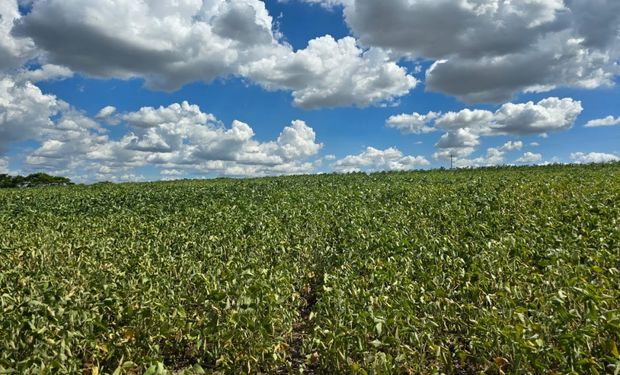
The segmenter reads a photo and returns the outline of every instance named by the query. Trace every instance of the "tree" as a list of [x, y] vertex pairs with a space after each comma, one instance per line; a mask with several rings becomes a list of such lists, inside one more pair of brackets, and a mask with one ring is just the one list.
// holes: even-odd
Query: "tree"
[[49, 175], [45, 173], [35, 173], [27, 176], [26, 177], [17, 175], [16, 176], [12, 176], [5, 174], [0, 174], [0, 188], [32, 187], [61, 186], [74, 185], [69, 178]]

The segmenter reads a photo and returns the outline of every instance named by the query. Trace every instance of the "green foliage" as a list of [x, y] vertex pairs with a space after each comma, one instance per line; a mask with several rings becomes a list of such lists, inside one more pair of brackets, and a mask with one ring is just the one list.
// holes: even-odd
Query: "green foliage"
[[309, 176], [238, 180], [187, 181], [0, 191], [0, 373], [168, 374], [299, 372], [310, 368], [316, 373], [400, 374], [405, 373], [620, 373], [620, 165], [556, 166], [541, 168], [495, 168], [482, 170]]
[[13, 176], [5, 174], [0, 174], [0, 188], [34, 187], [55, 186], [73, 185], [69, 178], [63, 177], [53, 176], [43, 173], [36, 173], [25, 176]]

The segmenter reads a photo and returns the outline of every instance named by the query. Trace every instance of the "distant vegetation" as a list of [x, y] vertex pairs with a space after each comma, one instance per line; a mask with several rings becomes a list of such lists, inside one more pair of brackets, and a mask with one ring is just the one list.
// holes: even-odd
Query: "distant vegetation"
[[32, 187], [55, 186], [73, 185], [70, 179], [65, 177], [53, 176], [43, 173], [35, 173], [27, 176], [15, 176], [4, 174], [0, 174], [0, 188], [15, 188]]
[[620, 164], [593, 166], [561, 166], [366, 174], [333, 175], [78, 186], [61, 189], [7, 189], [0, 191], [0, 374], [231, 374], [250, 373], [383, 374], [619, 374], [620, 362]]

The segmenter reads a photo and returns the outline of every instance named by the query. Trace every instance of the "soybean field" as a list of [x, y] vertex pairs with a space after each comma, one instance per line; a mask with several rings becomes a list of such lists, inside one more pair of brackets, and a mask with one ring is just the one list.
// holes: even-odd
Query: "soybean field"
[[241, 180], [225, 179], [20, 189], [0, 190], [0, 374], [301, 374], [620, 374], [620, 163], [604, 165], [503, 168], [280, 177]]

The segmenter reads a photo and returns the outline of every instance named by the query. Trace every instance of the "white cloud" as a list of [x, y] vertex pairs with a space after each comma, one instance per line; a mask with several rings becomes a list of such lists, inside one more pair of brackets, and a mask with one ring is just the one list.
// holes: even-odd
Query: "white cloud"
[[499, 151], [504, 152], [521, 150], [523, 146], [523, 142], [521, 141], [509, 141], [499, 148]]
[[[147, 86], [154, 89], [175, 90], [187, 83], [197, 81], [209, 82], [220, 77], [237, 76], [251, 80], [270, 90], [291, 90], [296, 106], [306, 108], [349, 106], [365, 106], [390, 102], [407, 93], [416, 86], [417, 80], [394, 62], [380, 49], [363, 49], [357, 46], [355, 39], [348, 37], [336, 41], [329, 35], [311, 40], [307, 48], [296, 51], [283, 41], [263, 2], [258, 0], [182, 0], [173, 2], [116, 0], [95, 3], [78, 0], [47, 0], [33, 3], [31, 13], [20, 18], [11, 34], [34, 42], [41, 51], [39, 58], [57, 66], [94, 77], [127, 79], [136, 77], [145, 79]], [[49, 76], [50, 72], [28, 73], [30, 79]], [[56, 77], [66, 76], [68, 72], [57, 72]], [[16, 0], [4, 0], [14, 4]]]
[[124, 114], [120, 118], [134, 128], [145, 129], [151, 128], [167, 124], [173, 125], [177, 124], [181, 127], [186, 127], [195, 124], [201, 124], [203, 125], [216, 120], [215, 116], [207, 113], [203, 113], [197, 105], [191, 105], [186, 102], [181, 103], [174, 103], [167, 107], [160, 106], [159, 108], [149, 107], [141, 107], [138, 111]]
[[440, 150], [432, 156], [436, 159], [448, 159], [456, 157], [459, 158], [465, 157], [473, 153], [480, 142], [478, 135], [466, 128], [459, 129], [443, 134], [435, 146]]
[[184, 178], [186, 176], [186, 172], [184, 170], [176, 169], [164, 169], [159, 172], [162, 179], [163, 180], [176, 180]]
[[402, 114], [389, 117], [386, 123], [387, 126], [398, 130], [404, 134], [422, 134], [436, 131], [436, 129], [430, 126], [429, 123], [441, 114], [437, 112], [429, 112], [424, 115], [415, 112], [411, 114]]
[[[521, 149], [524, 144], [520, 141], [507, 141], [505, 144], [498, 148], [488, 148], [486, 154], [486, 155], [471, 159], [459, 157], [454, 158], [454, 166], [458, 168], [467, 167], [474, 167], [495, 166], [504, 164], [506, 152], [516, 151]], [[454, 157], [458, 155], [453, 153]], [[440, 152], [439, 156], [442, 156]]]
[[4, 0], [0, 2], [0, 71], [13, 69], [18, 67], [29, 58], [31, 57], [34, 51], [34, 46], [31, 40], [24, 38], [15, 38], [11, 33], [15, 21], [17, 21], [21, 18], [16, 0]]
[[68, 107], [59, 112], [58, 120], [53, 121], [53, 125], [43, 129], [37, 136], [30, 139], [40, 142], [40, 146], [25, 157], [25, 165], [38, 170], [43, 169], [54, 171], [70, 171], [76, 174], [77, 170], [83, 163], [87, 153], [93, 149], [109, 142], [110, 141], [104, 130], [95, 121], [72, 108]]
[[450, 112], [446, 113], [436, 120], [435, 125], [440, 128], [448, 130], [452, 130], [462, 128], [479, 128], [493, 121], [494, 115], [492, 112], [484, 110], [471, 110], [466, 108], [458, 112]]
[[[549, 132], [566, 130], [572, 127], [583, 110], [580, 101], [576, 101], [571, 98], [562, 98], [550, 97], [537, 102], [515, 103], [506, 103], [499, 107], [495, 112], [477, 109], [466, 109], [456, 112], [448, 112], [443, 114], [431, 112], [425, 115], [416, 113], [393, 116], [386, 121], [386, 126], [398, 129], [403, 133], [427, 133], [437, 130], [446, 130], [435, 146], [440, 149], [432, 156], [437, 159], [464, 158], [473, 153], [480, 142], [480, 137], [484, 136], [545, 134]], [[497, 150], [503, 152], [519, 150], [523, 148], [523, 141], [509, 141]]]
[[328, 35], [308, 41], [308, 48], [296, 52], [288, 51], [252, 62], [241, 68], [240, 72], [268, 89], [292, 89], [295, 105], [304, 108], [332, 107], [353, 104], [362, 107], [392, 100], [407, 93], [416, 86], [417, 80], [404, 69], [391, 61], [383, 51], [377, 49], [363, 50], [356, 45], [355, 39], [348, 37], [337, 40]]
[[436, 127], [449, 130], [467, 128], [478, 135], [502, 135], [513, 134], [517, 135], [538, 134], [569, 129], [574, 123], [583, 110], [580, 101], [576, 101], [571, 98], [562, 98], [551, 97], [541, 100], [537, 103], [531, 102], [514, 104], [510, 103], [503, 104], [496, 112], [465, 109], [459, 112], [449, 112], [438, 118], [435, 122]]
[[595, 152], [587, 153], [577, 152], [570, 155], [571, 160], [575, 163], [581, 164], [598, 163], [602, 163], [615, 162], [620, 161], [620, 157], [612, 154]]
[[9, 161], [7, 157], [0, 157], [0, 174], [8, 174], [10, 173], [9, 168]]
[[619, 71], [617, 61], [620, 54], [620, 2], [615, 0], [577, 1], [549, 0], [509, 1], [487, 0], [395, 0], [387, 2], [372, 0], [357, 0], [344, 3], [344, 12], [347, 23], [362, 45], [382, 48], [396, 55], [437, 61], [426, 73], [426, 84], [429, 90], [443, 92], [470, 102], [497, 102], [509, 100], [515, 92], [547, 91], [560, 86], [594, 88], [612, 84]]
[[45, 64], [39, 68], [35, 70], [22, 70], [17, 76], [17, 80], [36, 82], [54, 80], [60, 80], [72, 77], [74, 73], [69, 69], [65, 67], [51, 64]]
[[399, 150], [395, 148], [389, 148], [385, 150], [380, 150], [369, 146], [365, 151], [359, 154], [346, 156], [332, 164], [332, 169], [336, 172], [341, 172], [345, 173], [349, 172], [364, 171], [397, 170], [411, 170], [421, 166], [425, 166], [431, 164], [422, 156], [406, 156]]
[[243, 0], [233, 1], [215, 0], [204, 2], [197, 0], [184, 0], [173, 2], [114, 0], [92, 3], [79, 0], [50, 0], [35, 2], [30, 13], [22, 18], [13, 30], [14, 34], [32, 38], [38, 47], [46, 51], [46, 57], [49, 61], [95, 77], [112, 78], [143, 77], [150, 87], [173, 90], [188, 82], [195, 80], [209, 81], [219, 76], [235, 73], [239, 64], [269, 52], [277, 43], [271, 29], [272, 20], [262, 2], [257, 0]]
[[65, 113], [54, 127], [70, 130], [72, 135], [49, 133], [39, 148], [26, 157], [26, 165], [53, 170], [67, 170], [74, 174], [79, 170], [83, 174], [93, 174], [97, 179], [111, 180], [112, 175], [136, 175], [135, 169], [148, 165], [165, 170], [176, 170], [193, 171], [198, 174], [211, 173], [226, 175], [265, 175], [299, 173], [307, 173], [314, 170], [314, 165], [307, 160], [316, 155], [323, 145], [316, 142], [315, 132], [302, 121], [296, 120], [289, 126], [284, 128], [276, 140], [268, 142], [254, 141], [254, 132], [250, 125], [234, 120], [230, 128], [226, 128], [211, 114], [202, 112], [198, 106], [184, 102], [158, 108], [144, 107], [134, 112], [120, 114], [116, 117], [127, 125], [129, 131], [117, 140], [113, 140], [92, 120], [72, 110]]
[[140, 174], [128, 173], [119, 173], [119, 170], [113, 170], [112, 172], [106, 173], [99, 173], [95, 174], [94, 179], [85, 179], [81, 176], [73, 179], [74, 181], [79, 182], [87, 183], [95, 181], [103, 181], [120, 183], [127, 182], [142, 182], [147, 180], [146, 177]]
[[50, 118], [68, 107], [66, 103], [59, 100], [53, 95], [43, 94], [39, 88], [29, 82], [19, 82], [7, 76], [0, 76], [0, 154], [9, 144], [38, 137], [46, 129], [51, 128], [54, 124]]
[[[550, 0], [515, 2], [492, 0], [396, 0], [386, 3], [373, 0], [303, 0], [331, 7], [343, 4], [346, 21], [359, 41], [346, 37], [337, 41], [329, 35], [310, 41], [307, 48], [296, 51], [283, 40], [263, 2], [258, 0], [184, 0], [173, 2], [114, 0], [94, 3], [77, 0], [53, 0], [33, 2], [31, 13], [20, 17], [16, 0], [4, 0], [0, 6], [0, 69], [14, 68], [30, 58], [91, 76], [107, 78], [143, 78], [150, 88], [174, 90], [188, 82], [213, 80], [220, 77], [237, 76], [251, 80], [268, 89], [291, 90], [296, 106], [309, 108], [392, 103], [415, 87], [417, 80], [394, 62], [400, 57], [436, 61], [426, 73], [426, 87], [472, 101], [504, 101], [516, 92], [540, 92], [563, 86], [593, 88], [612, 84], [620, 71], [617, 61], [620, 56], [620, 4], [615, 0], [597, 0], [593, 2]], [[45, 72], [29, 73], [31, 80], [66, 77], [70, 71]]]
[[[425, 115], [416, 113], [393, 116], [386, 121], [386, 126], [398, 129], [403, 133], [427, 133], [439, 129], [446, 130], [435, 146], [440, 149], [432, 156], [436, 159], [464, 158], [473, 153], [480, 142], [481, 136], [545, 134], [549, 132], [565, 130], [571, 128], [583, 110], [581, 103], [570, 98], [563, 98], [549, 97], [536, 103], [532, 102], [520, 103], [505, 103], [494, 112], [486, 110], [473, 109], [466, 109], [456, 112], [448, 112], [443, 114], [431, 112]], [[523, 146], [523, 141], [510, 141], [498, 149], [502, 152], [520, 150]]]
[[[228, 129], [211, 114], [203, 112], [199, 107], [185, 102], [157, 108], [144, 107], [134, 112], [117, 114], [114, 107], [104, 107], [95, 118], [91, 118], [52, 95], [45, 94], [30, 82], [16, 81], [7, 76], [0, 78], [0, 157], [12, 144], [28, 140], [38, 142], [39, 146], [22, 157], [23, 170], [44, 170], [74, 177], [110, 180], [115, 176], [127, 176], [124, 180], [139, 178], [141, 174], [135, 169], [148, 165], [167, 170], [192, 170], [199, 174], [204, 173], [243, 175], [268, 175], [312, 172], [317, 167], [309, 159], [317, 155], [323, 145], [317, 142], [315, 131], [303, 121], [297, 120], [286, 126], [275, 140], [266, 142], [255, 141], [253, 128], [237, 120]], [[101, 126], [96, 120], [123, 122], [127, 131], [117, 139], [111, 138], [106, 128]]]
[[317, 154], [323, 145], [315, 143], [316, 137], [314, 130], [306, 125], [306, 123], [300, 120], [297, 120], [292, 122], [291, 126], [284, 129], [277, 140], [278, 147], [281, 149], [280, 153], [285, 160], [292, 160], [302, 158], [306, 158]]
[[531, 147], [539, 147], [540, 145], [540, 143], [536, 142], [532, 142], [528, 145]]
[[455, 131], [446, 133], [441, 137], [439, 141], [436, 145], [439, 148], [464, 148], [473, 147], [477, 146], [480, 142], [478, 136], [467, 129], [456, 129]]
[[106, 106], [100, 110], [96, 115], [95, 118], [99, 120], [103, 120], [108, 119], [116, 112], [116, 107], [112, 106]]
[[185, 173], [185, 172], [181, 170], [171, 169], [165, 169], [160, 171], [160, 175], [164, 176], [175, 177], [179, 177], [184, 175]]
[[287, 164], [292, 167], [297, 163], [317, 154], [322, 145], [315, 142], [316, 136], [313, 130], [302, 121], [293, 121], [290, 127], [285, 127], [276, 141], [261, 143], [254, 140], [254, 131], [249, 125], [239, 121], [233, 121], [231, 128], [224, 128], [213, 115], [202, 112], [198, 106], [185, 102], [160, 108], [145, 107], [135, 112], [124, 114], [120, 117], [130, 125], [132, 131], [120, 141], [124, 149], [148, 153], [146, 162], [165, 165], [200, 163], [211, 161], [228, 162], [216, 165], [215, 169], [238, 167], [237, 163], [246, 166], [259, 166], [262, 172]]
[[569, 129], [574, 123], [583, 110], [580, 101], [576, 101], [571, 98], [565, 98], [561, 99], [552, 97], [541, 100], [537, 103], [530, 102], [517, 104], [508, 103], [501, 106], [495, 114], [494, 124], [491, 125], [492, 131], [505, 134], [537, 134], [545, 132], [564, 130]]
[[604, 118], [591, 120], [586, 123], [585, 127], [594, 127], [611, 126], [615, 126], [620, 125], [620, 116], [616, 118], [612, 116], [608, 116]]
[[542, 154], [538, 154], [530, 152], [525, 152], [521, 157], [516, 160], [517, 163], [526, 164], [534, 164], [540, 162], [542, 159]]
[[[299, 0], [299, 1], [310, 4], [317, 4], [322, 6], [327, 9], [332, 9], [337, 6], [343, 5], [343, 4], [351, 2], [355, 0]], [[278, 2], [282, 3], [286, 3], [290, 1], [288, 0], [278, 0]]]
[[494, 148], [488, 148], [485, 156], [478, 157], [473, 159], [461, 158], [455, 158], [453, 166], [459, 168], [470, 167], [474, 167], [495, 166], [500, 165], [504, 163], [504, 158], [505, 152], [500, 149]]

